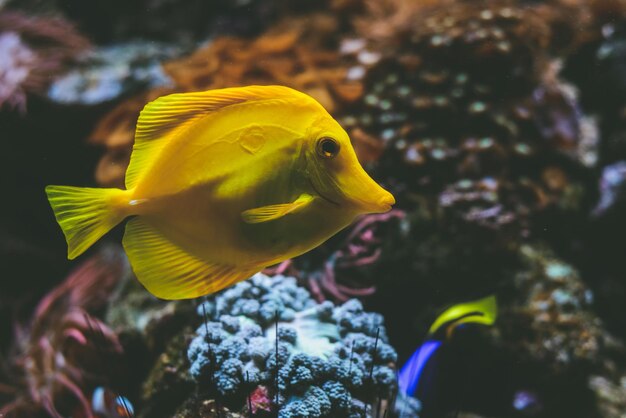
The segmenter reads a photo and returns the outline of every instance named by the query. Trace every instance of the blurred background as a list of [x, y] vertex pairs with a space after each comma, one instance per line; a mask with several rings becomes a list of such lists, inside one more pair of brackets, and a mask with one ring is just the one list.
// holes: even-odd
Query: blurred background
[[[6, 416], [266, 417], [517, 417], [626, 418], [626, 40], [626, 2], [621, 0], [381, 0], [135, 0], [0, 0], [0, 191], [0, 411]], [[255, 358], [245, 336], [246, 355], [225, 348], [215, 365], [209, 355], [201, 367], [190, 345], [200, 336], [203, 322], [227, 325], [230, 317], [249, 316], [268, 340], [284, 333], [271, 334], [272, 321], [238, 311], [234, 299], [255, 299], [243, 290], [206, 299], [206, 306], [227, 309], [201, 314], [197, 301], [165, 302], [152, 297], [135, 281], [120, 244], [124, 228], [118, 227], [81, 258], [68, 262], [65, 242], [42, 190], [49, 184], [122, 188], [138, 114], [145, 104], [161, 95], [253, 84], [290, 86], [314, 96], [345, 127], [366, 170], [396, 197], [397, 205], [389, 214], [368, 216], [308, 254], [267, 270], [264, 274], [294, 277], [296, 282], [272, 285], [259, 281], [251, 285], [290, 312], [323, 305], [332, 312], [334, 355], [353, 366], [354, 332], [370, 343], [363, 353], [361, 383], [329, 382], [330, 378], [308, 363], [310, 378], [270, 381], [276, 358], [291, 366], [294, 354], [265, 354], [258, 381], [249, 381], [239, 369], [227, 379], [213, 374], [226, 360]], [[428, 328], [446, 308], [492, 295], [496, 297], [499, 312], [493, 325], [451, 323], [436, 336]], [[439, 348], [422, 367], [415, 392], [403, 393], [395, 380], [403, 365], [429, 341], [437, 340]], [[328, 407], [310, 404], [314, 387], [335, 394]], [[212, 353], [222, 343], [216, 340], [196, 350]], [[275, 321], [298, 325], [287, 314]], [[302, 302], [289, 306], [285, 294]]]

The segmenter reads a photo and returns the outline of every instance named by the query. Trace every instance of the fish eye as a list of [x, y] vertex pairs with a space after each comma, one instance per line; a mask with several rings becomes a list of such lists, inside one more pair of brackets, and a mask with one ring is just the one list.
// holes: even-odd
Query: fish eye
[[324, 137], [319, 139], [317, 145], [317, 152], [321, 157], [329, 159], [335, 157], [338, 153], [340, 149], [339, 143], [334, 139], [330, 137]]

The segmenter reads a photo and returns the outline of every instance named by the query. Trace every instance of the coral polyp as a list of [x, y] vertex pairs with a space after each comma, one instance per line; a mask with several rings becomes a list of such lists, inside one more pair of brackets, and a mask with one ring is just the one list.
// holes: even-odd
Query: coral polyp
[[[191, 372], [202, 390], [219, 397], [230, 407], [245, 407], [248, 398], [253, 410], [277, 411], [280, 418], [360, 416], [364, 408], [371, 408], [380, 398], [387, 406], [394, 395], [396, 353], [388, 344], [382, 316], [365, 312], [360, 302], [351, 300], [338, 307], [328, 301], [318, 304], [305, 289], [298, 287], [294, 278], [257, 274], [247, 281], [239, 284], [202, 304], [198, 309], [200, 316], [208, 320], [199, 326], [188, 350]], [[256, 404], [259, 391], [266, 391], [268, 396], [260, 398], [263, 405]]]

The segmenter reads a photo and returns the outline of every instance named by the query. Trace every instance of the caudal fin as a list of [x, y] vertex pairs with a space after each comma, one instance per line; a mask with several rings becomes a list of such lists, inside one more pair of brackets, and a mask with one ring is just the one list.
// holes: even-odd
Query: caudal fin
[[125, 215], [116, 209], [114, 202], [126, 192], [118, 189], [87, 188], [67, 186], [46, 186], [45, 191], [57, 221], [61, 227], [68, 245], [68, 259], [74, 259], [85, 251], [102, 236], [124, 219]]

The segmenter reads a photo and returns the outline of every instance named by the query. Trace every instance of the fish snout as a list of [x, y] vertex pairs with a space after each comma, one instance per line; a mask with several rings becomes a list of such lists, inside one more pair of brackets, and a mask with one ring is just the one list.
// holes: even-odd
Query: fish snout
[[392, 194], [385, 190], [379, 187], [381, 193], [373, 193], [369, 196], [363, 199], [359, 199], [359, 203], [360, 205], [366, 213], [384, 213], [390, 211], [392, 207], [395, 203], [395, 199]]
[[361, 214], [374, 213], [383, 213], [388, 212], [395, 203], [395, 199], [393, 195], [382, 187], [364, 171], [360, 165], [355, 164], [354, 169], [339, 178], [339, 187], [348, 201], [352, 202]]
[[381, 212], [387, 212], [392, 209], [391, 208], [396, 202], [394, 196], [390, 193], [385, 190], [384, 191], [384, 195], [379, 198], [377, 204], [378, 206], [381, 210]]

